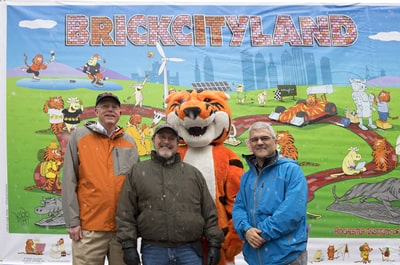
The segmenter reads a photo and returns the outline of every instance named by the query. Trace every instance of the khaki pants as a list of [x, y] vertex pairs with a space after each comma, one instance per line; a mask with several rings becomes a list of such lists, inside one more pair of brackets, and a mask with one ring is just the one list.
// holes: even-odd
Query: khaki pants
[[107, 257], [109, 265], [124, 265], [123, 257], [123, 253], [121, 244], [116, 240], [116, 233], [114, 232], [81, 231], [83, 232], [83, 238], [78, 241], [72, 240], [72, 249], [73, 265], [104, 265], [105, 259]]

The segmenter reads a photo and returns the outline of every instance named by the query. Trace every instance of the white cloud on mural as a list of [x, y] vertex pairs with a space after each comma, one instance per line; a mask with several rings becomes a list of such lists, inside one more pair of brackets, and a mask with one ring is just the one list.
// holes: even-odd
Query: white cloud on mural
[[53, 20], [47, 20], [38, 19], [34, 20], [23, 20], [19, 22], [19, 26], [23, 28], [36, 29], [42, 28], [49, 29], [50, 29], [56, 26], [57, 24], [57, 22]]
[[380, 32], [374, 35], [370, 35], [369, 38], [374, 40], [387, 41], [400, 41], [400, 32], [396, 31], [393, 31], [389, 32]]

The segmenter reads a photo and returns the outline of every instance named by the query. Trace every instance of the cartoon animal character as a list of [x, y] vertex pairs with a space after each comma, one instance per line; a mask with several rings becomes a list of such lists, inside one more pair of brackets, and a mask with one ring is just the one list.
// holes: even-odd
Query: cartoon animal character
[[372, 261], [369, 259], [369, 255], [371, 251], [372, 253], [373, 248], [370, 248], [368, 244], [369, 243], [365, 243], [359, 247], [360, 253], [361, 258], [362, 258], [361, 262], [365, 263], [363, 264], [369, 263]]
[[380, 251], [382, 256], [382, 260], [385, 261], [390, 261], [390, 249], [389, 247], [385, 247], [383, 248], [379, 248]]
[[327, 251], [328, 260], [334, 260], [335, 252], [336, 252], [334, 246], [335, 245], [329, 245]]
[[265, 106], [267, 98], [267, 90], [262, 91], [264, 92], [259, 93], [257, 97], [258, 97], [258, 104], [264, 106]]
[[64, 257], [67, 255], [65, 249], [64, 243], [64, 239], [62, 238], [60, 238], [57, 242], [57, 243], [52, 246], [49, 253], [50, 255], [50, 257], [57, 259], [63, 257]]
[[26, 239], [25, 250], [25, 254], [42, 255], [43, 255], [43, 252], [39, 250], [36, 250], [35, 248], [35, 244], [33, 240], [32, 239], [28, 239], [27, 241]]
[[47, 132], [51, 130], [54, 134], [58, 134], [64, 132], [64, 126], [63, 117], [64, 101], [62, 97], [60, 96], [56, 96], [58, 97], [50, 97], [44, 104], [43, 108], [43, 112], [48, 114], [49, 118], [50, 128], [45, 130], [41, 130], [35, 131], [38, 133], [42, 133]]
[[359, 120], [359, 127], [363, 130], [369, 130], [363, 123], [364, 118], [368, 119], [368, 125], [371, 129], [375, 129], [378, 127], [373, 124], [372, 117], [372, 111], [375, 110], [372, 105], [372, 103], [374, 98], [373, 94], [369, 95], [365, 92], [367, 88], [366, 81], [364, 78], [363, 80], [354, 78], [350, 78], [349, 80], [351, 84], [353, 92], [352, 93], [352, 97], [356, 107]]
[[63, 212], [61, 198], [42, 198], [41, 202], [41, 206], [35, 207], [34, 211], [35, 211], [36, 214], [41, 215], [47, 214], [50, 217], [58, 217], [63, 215]]
[[103, 81], [109, 79], [106, 77], [103, 78], [103, 72], [105, 72], [105, 67], [102, 72], [101, 70], [101, 66], [99, 62], [101, 60], [103, 60], [105, 66], [106, 62], [105, 59], [101, 59], [99, 54], [94, 54], [87, 62], [84, 66], [82, 71], [87, 74], [87, 75], [92, 81], [95, 85], [101, 87], [104, 85]]
[[339, 203], [345, 201], [352, 200], [356, 198], [360, 198], [358, 202], [365, 203], [369, 199], [374, 199], [380, 201], [388, 212], [394, 217], [400, 216], [393, 209], [391, 203], [393, 201], [400, 200], [400, 179], [396, 178], [389, 178], [383, 181], [374, 183], [363, 183], [357, 184], [351, 187], [341, 198], [336, 195], [336, 184], [332, 188], [332, 194], [335, 199], [335, 203]]
[[47, 65], [55, 60], [55, 55], [54, 51], [50, 51], [51, 56], [51, 60], [44, 62], [44, 58], [42, 54], [36, 54], [32, 60], [32, 64], [30, 66], [27, 62], [28, 57], [24, 52], [24, 63], [26, 67], [22, 68], [22, 70], [28, 73], [33, 73], [33, 79], [36, 80], [40, 80], [40, 71], [43, 70], [47, 69]]
[[315, 253], [313, 259], [314, 262], [322, 262], [324, 260], [324, 256], [322, 251], [321, 249], [317, 249]]
[[232, 123], [232, 126], [227, 139], [224, 142], [224, 144], [227, 144], [232, 146], [236, 146], [240, 144], [241, 144], [242, 141], [236, 138], [237, 134], [236, 126]]
[[335, 177], [343, 175], [348, 175], [350, 176], [359, 174], [366, 171], [365, 163], [364, 162], [360, 162], [356, 163], [356, 162], [361, 160], [362, 156], [358, 153], [359, 149], [356, 147], [351, 147], [347, 150], [349, 151], [345, 157], [344, 158], [342, 164], [342, 170], [344, 171], [336, 174], [331, 174], [332, 177]]
[[298, 151], [295, 145], [294, 144], [294, 138], [290, 133], [289, 131], [277, 131], [276, 133], [276, 137], [278, 149], [279, 152], [280, 150], [281, 155], [285, 157], [295, 159], [293, 160], [298, 160]]
[[246, 96], [247, 96], [245, 92], [244, 91], [244, 86], [243, 84], [239, 84], [236, 89], [237, 95], [237, 103], [240, 104], [245, 104], [246, 100]]
[[380, 171], [386, 172], [388, 169], [388, 163], [390, 152], [388, 149], [388, 144], [386, 140], [386, 138], [375, 138], [373, 144], [372, 148], [373, 150], [372, 154], [375, 165], [375, 170]]
[[[389, 129], [393, 126], [389, 123], [387, 121], [389, 117], [389, 109], [388, 102], [390, 102], [390, 93], [389, 91], [381, 90], [376, 98], [374, 95], [373, 102], [377, 105], [379, 118], [376, 122], [377, 127], [381, 128], [382, 129]], [[397, 117], [392, 117], [392, 119], [397, 119]]]
[[143, 99], [143, 97], [142, 90], [144, 86], [148, 79], [148, 75], [147, 74], [143, 82], [138, 84], [132, 84], [131, 86], [134, 90], [134, 92], [129, 96], [128, 97], [124, 102], [128, 101], [130, 98], [135, 97], [135, 106], [136, 106], [140, 105], [138, 106], [142, 107]]
[[63, 121], [65, 125], [68, 132], [69, 133], [71, 133], [77, 126], [80, 122], [80, 116], [83, 112], [83, 105], [81, 100], [77, 97], [68, 97], [67, 102], [69, 105], [69, 107], [62, 110], [63, 117]]
[[63, 162], [63, 155], [58, 145], [54, 140], [46, 148], [38, 151], [38, 156], [40, 163], [35, 172], [34, 177], [36, 184], [35, 186], [26, 187], [25, 190], [30, 190], [38, 188], [50, 193], [60, 194], [62, 186], [60, 180], [60, 170], [62, 166]]
[[57, 242], [57, 244], [56, 244], [60, 250], [61, 252], [61, 256], [66, 256], [67, 254], [66, 252], [64, 243], [65, 243], [63, 238], [60, 238]]
[[153, 119], [150, 127], [152, 128], [156, 127], [163, 118], [165, 118], [166, 114], [164, 113], [166, 112], [154, 111]]
[[137, 146], [139, 156], [149, 155], [151, 152], [151, 143], [150, 139], [153, 133], [152, 127], [150, 128], [145, 124], [140, 125], [142, 122], [142, 118], [140, 115], [136, 114], [131, 114], [129, 121], [127, 123], [126, 133], [132, 136]]
[[35, 223], [35, 225], [39, 226], [46, 227], [60, 226], [65, 225], [65, 221], [63, 215], [62, 203], [61, 198], [57, 197], [56, 199], [56, 197], [50, 198], [52, 197], [44, 198], [44, 196], [41, 200], [41, 205], [36, 207], [35, 208], [34, 210], [36, 215], [43, 215], [47, 216], [43, 218]]
[[356, 111], [355, 110], [351, 110], [348, 108], [346, 108], [345, 113], [345, 117], [349, 119], [351, 123], [359, 123], [359, 119]]
[[230, 97], [222, 91], [194, 91], [180, 91], [173, 93], [167, 97], [166, 101], [167, 105], [166, 110], [166, 114], [167, 122], [173, 124], [177, 129], [182, 140], [179, 151], [184, 161], [195, 166], [202, 172], [206, 179], [211, 194], [215, 200], [218, 214], [218, 220], [219, 226], [225, 233], [225, 241], [222, 246], [221, 251], [221, 260], [219, 264], [226, 264], [234, 262], [234, 257], [240, 253], [243, 242], [234, 230], [231, 216], [234, 199], [240, 185], [240, 177], [244, 172], [243, 165], [239, 157], [230, 149], [224, 146], [223, 143], [227, 138], [231, 129], [232, 123], [231, 112], [227, 101]]

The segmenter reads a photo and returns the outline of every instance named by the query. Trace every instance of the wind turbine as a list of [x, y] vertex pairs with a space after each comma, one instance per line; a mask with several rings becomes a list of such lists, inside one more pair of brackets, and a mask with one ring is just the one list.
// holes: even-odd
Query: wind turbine
[[162, 62], [158, 71], [158, 75], [162, 75], [160, 74], [164, 72], [164, 102], [168, 94], [168, 87], [167, 72], [166, 65], [167, 61], [177, 62], [181, 62], [185, 61], [185, 59], [179, 58], [170, 58], [166, 57], [165, 53], [160, 43], [158, 42], [156, 42], [156, 47], [158, 52], [162, 58]]

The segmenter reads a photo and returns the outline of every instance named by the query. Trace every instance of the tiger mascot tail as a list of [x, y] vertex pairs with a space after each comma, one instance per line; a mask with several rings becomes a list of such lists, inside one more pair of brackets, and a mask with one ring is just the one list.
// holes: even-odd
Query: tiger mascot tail
[[233, 227], [232, 216], [232, 210], [235, 196], [239, 189], [241, 176], [244, 172], [244, 167], [238, 156], [230, 149], [224, 146], [224, 142], [229, 135], [232, 124], [231, 112], [227, 100], [229, 99], [228, 95], [220, 91], [209, 91], [207, 90], [199, 92], [194, 90], [192, 91], [180, 91], [171, 93], [166, 99], [166, 119], [168, 123], [172, 124], [177, 128], [179, 135], [182, 140], [178, 151], [184, 161], [198, 168], [206, 179], [209, 190], [215, 201], [218, 214], [218, 221], [219, 227], [225, 232], [225, 241], [221, 248], [221, 258], [219, 265], [233, 264], [235, 256], [241, 252], [243, 242], [239, 237]]

